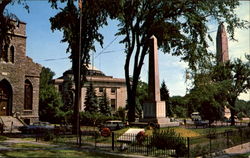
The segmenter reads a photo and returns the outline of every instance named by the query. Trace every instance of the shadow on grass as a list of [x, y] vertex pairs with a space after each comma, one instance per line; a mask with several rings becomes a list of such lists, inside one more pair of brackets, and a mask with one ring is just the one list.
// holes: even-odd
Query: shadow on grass
[[74, 158], [82, 157], [87, 158], [122, 158], [121, 156], [104, 154], [105, 153], [90, 152], [86, 151], [70, 150], [59, 150], [61, 149], [55, 150], [57, 149], [53, 150], [47, 149], [49, 150], [37, 150], [13, 151], [2, 151], [0, 152], [1, 154], [0, 156], [7, 157], [42, 157], [46, 157], [69, 158], [67, 157]]

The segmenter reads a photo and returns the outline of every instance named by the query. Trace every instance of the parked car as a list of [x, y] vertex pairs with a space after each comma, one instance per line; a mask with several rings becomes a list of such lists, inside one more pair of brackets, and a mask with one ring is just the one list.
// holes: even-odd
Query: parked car
[[201, 120], [201, 116], [200, 116], [199, 112], [193, 112], [191, 115], [191, 117], [192, 121], [197, 120]]
[[202, 126], [204, 128], [208, 126], [209, 122], [208, 121], [196, 120], [195, 119], [194, 124], [196, 127], [197, 129], [198, 126]]
[[125, 127], [125, 125], [122, 121], [118, 120], [110, 120], [108, 121], [107, 121], [103, 124], [99, 126], [100, 130], [102, 130], [102, 128], [109, 128], [112, 132], [114, 130], [118, 130]]
[[27, 125], [19, 127], [19, 131], [23, 132], [21, 133], [29, 134], [42, 133], [50, 131], [54, 131], [54, 125], [53, 127], [50, 123], [46, 122], [35, 122], [31, 125]]

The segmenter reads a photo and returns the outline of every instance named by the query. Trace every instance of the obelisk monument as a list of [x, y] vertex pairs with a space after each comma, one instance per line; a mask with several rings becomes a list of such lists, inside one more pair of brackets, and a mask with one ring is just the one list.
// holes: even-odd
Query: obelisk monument
[[224, 63], [228, 61], [229, 60], [228, 45], [228, 40], [226, 31], [224, 26], [223, 23], [221, 23], [218, 28], [216, 40], [216, 51], [217, 49], [216, 56], [218, 64], [220, 62]]
[[162, 127], [168, 126], [166, 125], [170, 123], [170, 119], [166, 117], [166, 105], [165, 101], [161, 101], [160, 98], [160, 86], [159, 77], [158, 58], [158, 51], [157, 40], [155, 36], [152, 36], [149, 40], [150, 47], [149, 56], [149, 65], [148, 84], [148, 100], [143, 105], [143, 112], [144, 118], [141, 120], [144, 122], [152, 122], [157, 123]]

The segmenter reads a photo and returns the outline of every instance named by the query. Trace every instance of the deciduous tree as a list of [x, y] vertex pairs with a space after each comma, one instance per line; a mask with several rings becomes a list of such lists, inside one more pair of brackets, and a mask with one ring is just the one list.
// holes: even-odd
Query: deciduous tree
[[[129, 109], [128, 114], [128, 118], [130, 122], [135, 120], [136, 90], [137, 90], [139, 78], [141, 73], [141, 69], [144, 63], [144, 59], [149, 49], [148, 39], [153, 35], [158, 39], [158, 46], [164, 53], [172, 53], [172, 55], [182, 56], [183, 60], [188, 62], [190, 68], [195, 69], [199, 66], [197, 63], [204, 63], [201, 61], [206, 61], [206, 58], [209, 54], [207, 50], [208, 46], [207, 39], [207, 35], [211, 41], [211, 37], [208, 34], [208, 20], [214, 20], [218, 22], [224, 22], [228, 24], [228, 31], [231, 38], [234, 38], [234, 29], [246, 27], [246, 22], [239, 19], [233, 10], [239, 6], [239, 0], [225, 1], [218, 0], [212, 1], [186, 0], [163, 1], [161, 0], [148, 1], [150, 0], [111, 0], [109, 7], [112, 7], [116, 9], [110, 9], [110, 17], [118, 19], [120, 23], [119, 26], [119, 31], [117, 34], [125, 38], [120, 42], [125, 44], [125, 50], [126, 56], [124, 70], [125, 68], [125, 75], [127, 87], [128, 105]], [[130, 79], [132, 76], [132, 82]]]
[[54, 75], [54, 71], [53, 73], [49, 68], [44, 68], [43, 66], [40, 77], [40, 82], [39, 101], [39, 112], [40, 120], [50, 122], [57, 123], [61, 123], [62, 120], [63, 122], [63, 113], [61, 110], [61, 109], [63, 105], [62, 101], [61, 96], [57, 91], [51, 81]]
[[[107, 15], [101, 4], [103, 4], [102, 1], [98, 1], [86, 0], [82, 1], [80, 10], [75, 4], [76, 0], [48, 0], [52, 3], [51, 7], [58, 10], [58, 3], [66, 3], [65, 7], [60, 9], [59, 13], [54, 16], [50, 18], [51, 26], [52, 31], [57, 30], [63, 31], [63, 37], [62, 42], [68, 42], [68, 47], [66, 52], [70, 53], [70, 58], [72, 62], [72, 67], [76, 89], [81, 89], [77, 87], [81, 87], [86, 80], [86, 76], [87, 66], [89, 62], [89, 53], [91, 50], [95, 51], [94, 42], [100, 43], [102, 47], [103, 41], [103, 37], [98, 31], [99, 27], [107, 23], [106, 20]], [[80, 90], [75, 93], [75, 99], [73, 127], [73, 132], [76, 133], [77, 125], [77, 120], [79, 108], [78, 105], [79, 101], [79, 97]], [[81, 79], [81, 83], [77, 82], [80, 77]], [[80, 65], [80, 75], [79, 72], [79, 63]], [[82, 26], [79, 25], [82, 20]], [[79, 35], [81, 31], [81, 36]], [[79, 51], [80, 53], [80, 58], [79, 55]]]

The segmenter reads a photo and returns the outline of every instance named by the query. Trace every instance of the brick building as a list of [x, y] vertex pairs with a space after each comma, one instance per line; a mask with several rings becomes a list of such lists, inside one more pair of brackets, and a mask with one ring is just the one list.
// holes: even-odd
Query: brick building
[[20, 22], [15, 29], [13, 34], [11, 34], [11, 40], [9, 45], [4, 45], [4, 51], [0, 52], [0, 116], [18, 116], [22, 119], [29, 124], [32, 122], [39, 120], [38, 112], [39, 96], [39, 86], [41, 67], [40, 65], [33, 62], [32, 59], [26, 56], [26, 23]]
[[[81, 89], [81, 105], [80, 110], [83, 111], [84, 109], [84, 104], [87, 88], [90, 84], [91, 82], [96, 92], [97, 96], [101, 96], [105, 90], [109, 101], [109, 102], [113, 112], [117, 110], [119, 107], [123, 107], [123, 109], [126, 105], [127, 96], [126, 85], [125, 79], [119, 78], [114, 78], [111, 76], [107, 76], [102, 72], [94, 67], [90, 66], [87, 73], [87, 81]], [[54, 80], [54, 84], [55, 86], [61, 93], [63, 96], [63, 93], [70, 89], [68, 84], [70, 80], [73, 81], [73, 77], [72, 70], [69, 70], [64, 72], [62, 77], [59, 78]], [[72, 87], [73, 87], [74, 90], [74, 84]]]

